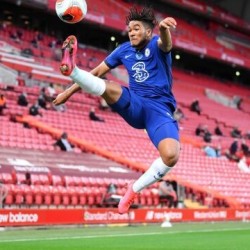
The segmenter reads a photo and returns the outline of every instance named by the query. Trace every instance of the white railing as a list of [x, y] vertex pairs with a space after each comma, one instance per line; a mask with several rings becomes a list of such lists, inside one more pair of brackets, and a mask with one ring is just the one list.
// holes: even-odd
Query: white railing
[[6, 187], [5, 188], [4, 184], [0, 183], [0, 209], [3, 208], [3, 202], [6, 197], [8, 193], [8, 191]]
[[4, 65], [0, 64], [0, 81], [1, 83], [5, 83], [9, 85], [17, 85], [17, 72], [8, 67], [7, 67]]

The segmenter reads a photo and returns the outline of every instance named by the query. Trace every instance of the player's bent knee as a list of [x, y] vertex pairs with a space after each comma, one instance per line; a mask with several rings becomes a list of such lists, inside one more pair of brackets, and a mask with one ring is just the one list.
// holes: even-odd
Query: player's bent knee
[[162, 160], [168, 167], [173, 167], [177, 162], [179, 158], [180, 148], [179, 143], [176, 143], [172, 144], [167, 144], [159, 149]]
[[106, 89], [103, 95], [102, 96], [106, 101], [108, 104], [112, 104], [116, 102], [117, 102], [120, 97], [122, 93], [122, 87], [115, 83], [110, 81], [106, 81]]
[[175, 151], [166, 151], [164, 155], [162, 155], [162, 159], [164, 163], [165, 164], [169, 167], [173, 167], [177, 162], [179, 157], [179, 153]]
[[173, 167], [177, 162], [179, 158], [180, 149], [180, 145], [179, 142], [173, 139], [166, 139], [162, 141], [161, 141], [158, 147], [159, 152], [161, 156], [163, 162], [169, 167]]

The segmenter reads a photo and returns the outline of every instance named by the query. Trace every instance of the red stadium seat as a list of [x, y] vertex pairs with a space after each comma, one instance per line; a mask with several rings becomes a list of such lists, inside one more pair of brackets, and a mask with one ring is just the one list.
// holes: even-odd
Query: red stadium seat
[[25, 185], [23, 186], [24, 196], [24, 204], [29, 206], [33, 205], [34, 201], [34, 197], [33, 188], [32, 186]]
[[34, 199], [34, 204], [39, 206], [43, 204], [44, 203], [43, 196], [43, 186], [33, 186], [33, 190], [31, 191], [33, 191]]
[[12, 176], [11, 173], [2, 173], [0, 177], [0, 181], [5, 184], [14, 184], [14, 181]]
[[55, 186], [63, 186], [64, 184], [64, 182], [61, 176], [59, 175], [52, 175], [51, 177], [52, 181], [52, 185]]
[[53, 195], [52, 192], [52, 187], [48, 186], [42, 186], [42, 192], [44, 199], [44, 205], [50, 206], [52, 203], [53, 196], [51, 195]]
[[52, 204], [56, 206], [62, 205], [61, 204], [62, 199], [61, 186], [56, 186], [58, 187], [53, 187], [52, 192], [52, 198], [53, 196], [52, 200]]
[[81, 188], [79, 187], [77, 188], [76, 188], [78, 196], [79, 196], [79, 205], [83, 206], [87, 205], [87, 198], [88, 194], [85, 187]]
[[77, 187], [71, 187], [67, 188], [69, 194], [70, 200], [70, 205], [76, 206], [77, 204], [78, 206], [79, 200], [79, 196], [77, 191]]
[[20, 205], [24, 204], [25, 199], [24, 196], [24, 185], [16, 185], [14, 191], [15, 199], [15, 203], [16, 205]]

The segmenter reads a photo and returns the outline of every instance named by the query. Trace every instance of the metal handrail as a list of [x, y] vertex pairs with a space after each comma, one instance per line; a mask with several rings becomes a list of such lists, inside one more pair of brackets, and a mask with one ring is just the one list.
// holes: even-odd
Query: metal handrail
[[0, 209], [3, 208], [3, 204], [4, 200], [6, 197], [8, 193], [8, 191], [4, 184], [0, 183]]

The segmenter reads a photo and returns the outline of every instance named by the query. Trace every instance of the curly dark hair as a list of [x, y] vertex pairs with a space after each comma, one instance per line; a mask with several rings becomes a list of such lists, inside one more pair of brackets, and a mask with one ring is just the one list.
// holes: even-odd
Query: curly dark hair
[[146, 23], [153, 30], [157, 23], [157, 21], [155, 17], [154, 12], [152, 8], [153, 7], [145, 7], [140, 10], [133, 6], [130, 10], [128, 15], [126, 18], [126, 24], [128, 25], [130, 21], [140, 21]]

